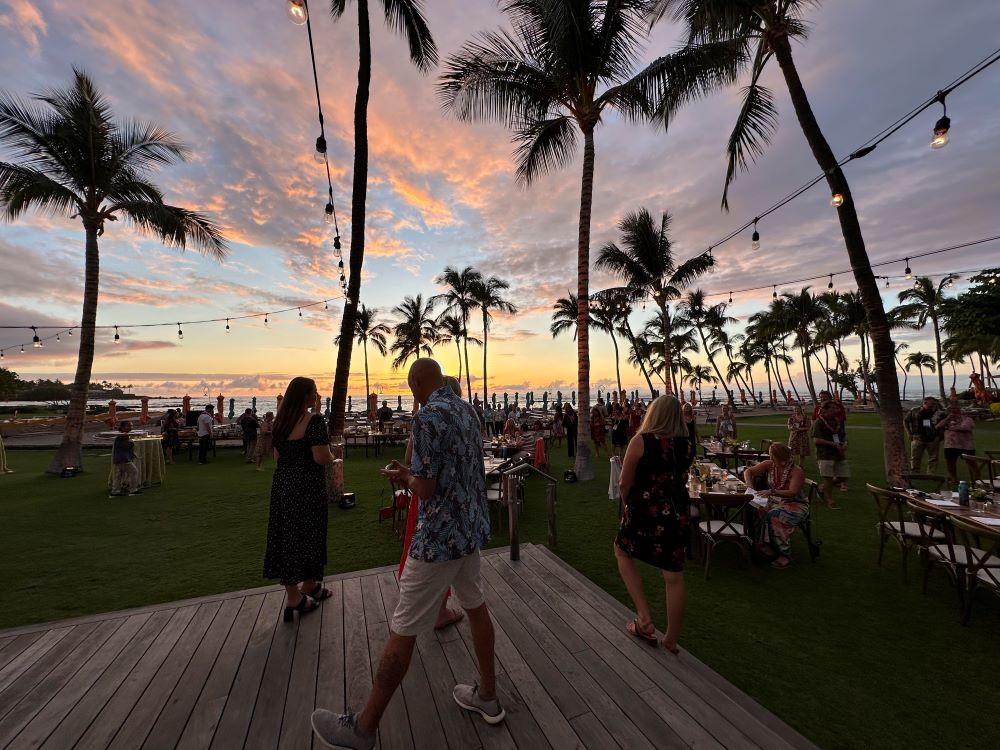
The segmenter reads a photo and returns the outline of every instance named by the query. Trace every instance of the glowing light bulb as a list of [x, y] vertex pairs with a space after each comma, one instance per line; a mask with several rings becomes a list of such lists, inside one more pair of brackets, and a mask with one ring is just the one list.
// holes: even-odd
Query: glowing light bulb
[[942, 116], [936, 123], [934, 129], [934, 136], [930, 143], [930, 147], [935, 150], [945, 147], [949, 142], [950, 117]]
[[67, 331], [69, 337], [71, 337], [73, 336], [72, 329], [69, 329], [68, 332]]
[[759, 232], [755, 229], [752, 235], [752, 240], [751, 247], [753, 251], [759, 250], [761, 245]]
[[301, 318], [303, 317], [302, 312], [300, 307], [298, 310], [298, 317]]
[[39, 336], [37, 335], [37, 331], [35, 327], [32, 327], [33, 335], [32, 342], [33, 348], [41, 348], [41, 342]]
[[333, 224], [334, 205], [329, 201], [325, 206], [324, 213], [324, 223], [329, 224]]
[[948, 288], [953, 288], [954, 286], [954, 277], [949, 276], [945, 282], [945, 286]]
[[828, 286], [828, 290], [833, 291], [834, 289], [833, 279], [833, 275], [831, 274], [830, 274]]
[[20, 353], [23, 354], [25, 353], [23, 343], [20, 347]]
[[308, 19], [308, 12], [304, 0], [288, 0], [286, 11], [289, 20], [296, 25], [304, 25]]
[[912, 278], [912, 272], [909, 264], [909, 260], [907, 257], [906, 261], [906, 265], [904, 273], [906, 279], [908, 280]]
[[843, 195], [839, 192], [833, 194], [831, 198], [830, 204], [835, 207], [839, 207], [843, 204], [844, 200]]
[[182, 329], [181, 330], [180, 325], [178, 322], [178, 339], [182, 341], [184, 337]]
[[61, 341], [60, 334], [57, 333], [56, 337], [56, 341], [59, 342]]

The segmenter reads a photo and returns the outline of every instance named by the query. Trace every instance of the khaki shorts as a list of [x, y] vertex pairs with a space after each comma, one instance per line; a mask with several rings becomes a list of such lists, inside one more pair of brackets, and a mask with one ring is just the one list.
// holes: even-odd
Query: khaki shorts
[[459, 559], [440, 562], [428, 562], [407, 558], [399, 586], [399, 599], [390, 623], [390, 631], [403, 636], [415, 636], [432, 628], [435, 623], [443, 598], [449, 587], [453, 587], [460, 604], [466, 610], [475, 609], [485, 603], [480, 572], [480, 555], [479, 550]]
[[817, 460], [817, 464], [820, 476], [824, 478], [846, 478], [850, 477], [850, 469], [847, 461], [843, 459], [838, 460]]

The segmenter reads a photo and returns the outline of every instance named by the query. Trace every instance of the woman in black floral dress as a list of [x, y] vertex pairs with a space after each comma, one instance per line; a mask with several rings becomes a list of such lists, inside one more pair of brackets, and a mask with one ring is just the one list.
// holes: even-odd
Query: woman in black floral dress
[[620, 481], [620, 494], [627, 500], [614, 548], [620, 574], [636, 607], [637, 617], [626, 625], [629, 633], [655, 646], [657, 640], [649, 606], [644, 593], [641, 576], [635, 564], [637, 559], [661, 569], [666, 589], [668, 626], [661, 644], [674, 654], [678, 653], [677, 643], [680, 634], [686, 597], [682, 570], [685, 554], [684, 540], [689, 520], [689, 501], [686, 486], [686, 476], [691, 463], [688, 429], [683, 419], [679, 400], [666, 394], [652, 402], [637, 433], [630, 442], [623, 463]]
[[289, 384], [275, 418], [272, 435], [276, 465], [272, 483], [263, 577], [280, 579], [287, 592], [284, 620], [291, 621], [296, 610], [301, 614], [317, 609], [317, 602], [330, 597], [332, 593], [322, 585], [327, 548], [328, 498], [324, 466], [333, 461], [325, 421], [321, 415], [310, 411], [318, 402], [318, 394], [314, 380], [297, 376]]

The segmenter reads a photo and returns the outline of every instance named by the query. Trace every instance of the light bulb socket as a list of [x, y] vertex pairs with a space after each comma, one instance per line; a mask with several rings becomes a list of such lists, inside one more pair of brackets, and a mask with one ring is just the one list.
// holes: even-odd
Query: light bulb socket
[[334, 239], [334, 246], [335, 250], [341, 250], [342, 245], [341, 244], [341, 240], [339, 235], [336, 235]]
[[120, 337], [119, 333], [118, 328], [116, 325], [115, 328], [114, 341], [115, 345], [120, 343]]

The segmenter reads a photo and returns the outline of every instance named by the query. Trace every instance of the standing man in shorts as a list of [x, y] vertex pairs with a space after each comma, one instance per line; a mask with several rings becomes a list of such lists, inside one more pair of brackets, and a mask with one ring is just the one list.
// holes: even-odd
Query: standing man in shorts
[[843, 422], [839, 419], [835, 402], [829, 400], [821, 405], [817, 420], [813, 423], [812, 436], [816, 448], [817, 464], [822, 481], [821, 490], [827, 507], [831, 509], [839, 509], [833, 498], [832, 491], [835, 484], [846, 480], [850, 475], [849, 467], [846, 459], [847, 441]]
[[479, 684], [456, 686], [452, 694], [460, 707], [479, 714], [487, 723], [496, 724], [506, 717], [496, 695], [493, 624], [482, 591], [479, 550], [489, 539], [489, 521], [482, 444], [478, 418], [473, 408], [447, 387], [439, 364], [431, 358], [416, 359], [408, 374], [408, 385], [421, 407], [414, 417], [412, 428], [412, 467], [408, 469], [394, 462], [381, 473], [415, 493], [420, 499], [417, 525], [412, 538], [408, 560], [399, 583], [399, 600], [390, 623], [390, 636], [380, 660], [368, 701], [360, 713], [339, 714], [320, 708], [312, 713], [312, 727], [319, 740], [326, 746], [367, 749], [374, 747], [380, 718], [408, 670], [417, 635], [433, 629], [444, 594], [451, 586], [468, 616], [480, 673]]

